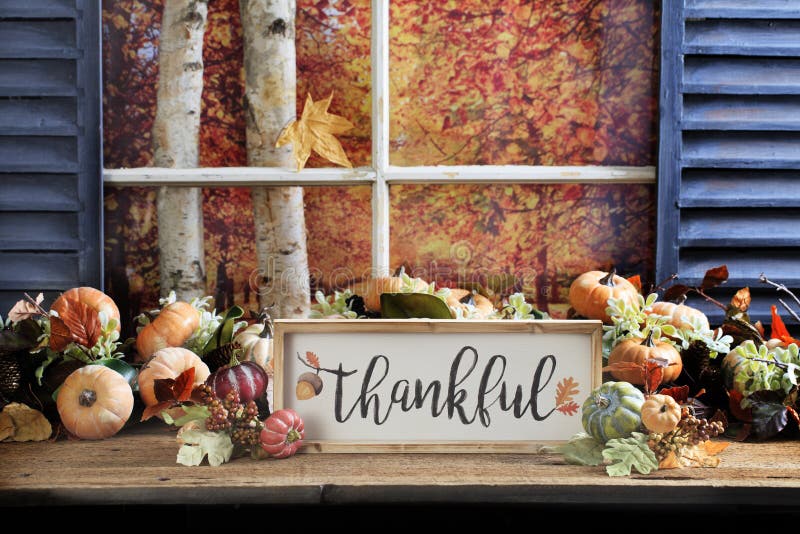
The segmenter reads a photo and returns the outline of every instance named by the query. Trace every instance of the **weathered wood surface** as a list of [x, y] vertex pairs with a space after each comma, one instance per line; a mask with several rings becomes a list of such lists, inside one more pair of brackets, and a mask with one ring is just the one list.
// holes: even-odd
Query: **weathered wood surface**
[[497, 503], [688, 504], [708, 503], [789, 506], [800, 502], [800, 440], [759, 444], [732, 444], [722, 455], [722, 465], [715, 469], [670, 470], [624, 478], [608, 478], [602, 469], [564, 465], [559, 456], [550, 454], [511, 455], [493, 454], [452, 455], [436, 454], [345, 455], [306, 454], [282, 461], [239, 459], [220, 467], [186, 467], [175, 464], [176, 447], [174, 432], [159, 423], [140, 425], [102, 442], [72, 441], [0, 445], [0, 505], [120, 504], [229, 504], [394, 502], [417, 503]]

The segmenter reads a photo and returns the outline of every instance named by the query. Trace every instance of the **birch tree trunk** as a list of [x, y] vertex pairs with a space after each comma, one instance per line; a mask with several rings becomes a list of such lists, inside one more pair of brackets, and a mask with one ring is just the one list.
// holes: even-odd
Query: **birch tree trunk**
[[[244, 35], [245, 99], [247, 122], [246, 138], [249, 166], [291, 167], [293, 163], [291, 146], [276, 148], [275, 143], [282, 129], [295, 118], [296, 100], [295, 29], [296, 0], [240, 0], [241, 17]], [[273, 316], [285, 318], [308, 316], [310, 308], [310, 295], [303, 194], [302, 187], [282, 187], [276, 188], [252, 187], [258, 264], [263, 276], [258, 292], [260, 306], [275, 304]]]
[[[156, 167], [193, 168], [199, 165], [198, 147], [203, 81], [202, 49], [207, 16], [207, 0], [165, 0], [160, 38], [159, 63], [159, 79], [156, 114], [152, 134], [154, 150], [154, 163]], [[202, 202], [202, 189], [195, 187], [163, 187], [159, 189], [157, 199], [161, 295], [165, 296], [174, 289], [180, 301], [203, 296], [206, 290], [205, 283]]]

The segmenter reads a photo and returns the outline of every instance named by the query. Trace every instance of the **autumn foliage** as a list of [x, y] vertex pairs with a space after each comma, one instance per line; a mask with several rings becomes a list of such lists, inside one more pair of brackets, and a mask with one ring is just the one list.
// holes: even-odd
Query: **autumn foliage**
[[[561, 2], [503, 1], [418, 2], [414, 0], [393, 0], [390, 4], [390, 160], [393, 165], [464, 164], [653, 165], [657, 101], [657, 4], [647, 0], [569, 0]], [[581, 271], [615, 264], [621, 273], [642, 272], [646, 279], [653, 267], [654, 187], [642, 185], [573, 185], [423, 186], [401, 185], [391, 189], [391, 264], [405, 263], [448, 285], [462, 276], [485, 276], [486, 272], [523, 273], [518, 285], [535, 298], [538, 307], [561, 315], [568, 281]], [[355, 128], [338, 137], [354, 167], [371, 165], [370, 0], [298, 0], [296, 24], [298, 114], [308, 93], [316, 100], [335, 94], [329, 110], [350, 120]], [[151, 128], [155, 113], [162, 0], [103, 0], [104, 154], [107, 169], [152, 165]], [[241, 22], [237, 0], [210, 1], [204, 48], [204, 86], [200, 136], [200, 160], [202, 166], [242, 166], [246, 165]], [[312, 286], [328, 291], [368, 274], [371, 263], [371, 194], [369, 186], [304, 188]], [[106, 188], [106, 283], [120, 305], [124, 326], [139, 309], [154, 306], [158, 295], [157, 221], [154, 188]], [[207, 292], [217, 297], [220, 309], [233, 301], [252, 307], [257, 303], [250, 278], [256, 266], [250, 190], [218, 187], [204, 190], [204, 210]], [[307, 167], [330, 166], [312, 154]]]

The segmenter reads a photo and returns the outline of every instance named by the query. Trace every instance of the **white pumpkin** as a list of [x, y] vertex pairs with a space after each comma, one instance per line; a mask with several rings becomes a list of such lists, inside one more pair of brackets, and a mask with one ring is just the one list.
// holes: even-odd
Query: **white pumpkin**
[[270, 376], [273, 372], [272, 363], [272, 325], [266, 319], [261, 323], [257, 323], [249, 326], [235, 336], [234, 341], [239, 344], [242, 349], [242, 361], [253, 361], [263, 368]]

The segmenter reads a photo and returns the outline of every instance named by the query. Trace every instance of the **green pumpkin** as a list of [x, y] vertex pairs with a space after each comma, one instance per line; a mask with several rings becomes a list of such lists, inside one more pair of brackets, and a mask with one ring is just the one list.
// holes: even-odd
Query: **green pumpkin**
[[591, 393], [584, 403], [582, 409], [582, 424], [587, 433], [598, 441], [604, 443], [611, 439], [629, 437], [631, 433], [640, 429], [641, 423], [641, 408], [645, 399], [641, 391], [628, 382], [606, 382]]

